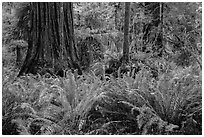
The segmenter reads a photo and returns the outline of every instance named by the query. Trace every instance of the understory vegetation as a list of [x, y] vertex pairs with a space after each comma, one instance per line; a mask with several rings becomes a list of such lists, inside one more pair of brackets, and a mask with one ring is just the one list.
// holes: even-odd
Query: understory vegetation
[[201, 134], [202, 130], [202, 77], [196, 67], [188, 67], [184, 69], [175, 68], [169, 72], [160, 75], [157, 82], [151, 77], [149, 71], [144, 69], [137, 74], [135, 78], [124, 75], [123, 78], [110, 78], [110, 81], [101, 80], [92, 73], [88, 73], [81, 76], [76, 75], [68, 71], [67, 77], [59, 78], [54, 78], [47, 74], [43, 76], [38, 75], [36, 76], [30, 74], [19, 78], [15, 77], [16, 73], [8, 69], [3, 70], [3, 100], [2, 104], [3, 112], [2, 122], [3, 134], [52, 134], [89, 134], [87, 135], [96, 134], [114, 135], [119, 134], [164, 134], [168, 135], [183, 134]]

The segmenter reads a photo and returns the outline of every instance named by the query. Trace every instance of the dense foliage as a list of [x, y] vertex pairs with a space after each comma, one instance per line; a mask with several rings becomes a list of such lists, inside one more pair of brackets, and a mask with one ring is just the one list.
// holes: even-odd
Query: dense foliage
[[3, 134], [201, 134], [202, 128], [202, 95], [201, 74], [197, 74], [196, 68], [190, 67], [184, 69], [175, 69], [160, 76], [158, 82], [152, 79], [149, 71], [145, 69], [138, 74], [134, 80], [131, 76], [127, 76], [117, 79], [111, 78], [110, 81], [102, 81], [93, 74], [87, 73], [80, 77], [67, 71], [67, 77], [63, 78], [53, 78], [48, 74], [41, 76], [28, 75], [20, 78], [15, 78], [14, 73], [4, 71], [3, 82]]
[[[129, 42], [129, 63], [122, 64], [123, 52], [125, 8], [125, 3], [117, 2], [77, 2], [73, 3], [74, 40], [77, 47], [81, 69], [83, 70], [83, 74], [79, 74], [76, 70], [65, 70], [55, 75], [44, 67], [37, 75], [29, 74], [23, 76], [17, 77], [19, 70], [24, 60], [27, 47], [31, 20], [29, 3], [23, 3], [4, 2], [2, 10], [2, 22], [3, 26], [2, 43], [2, 54], [3, 60], [2, 75], [2, 133], [6, 135], [15, 135], [19, 134], [24, 135], [126, 135], [189, 135], [202, 134], [202, 24], [202, 4], [194, 2], [188, 3], [130, 3]], [[160, 23], [155, 25], [155, 18], [159, 16]], [[154, 8], [159, 8], [158, 12], [154, 12]]]

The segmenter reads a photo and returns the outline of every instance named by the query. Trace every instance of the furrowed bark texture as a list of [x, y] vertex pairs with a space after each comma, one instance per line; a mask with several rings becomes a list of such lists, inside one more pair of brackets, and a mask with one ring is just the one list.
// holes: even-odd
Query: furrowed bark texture
[[31, 14], [30, 27], [28, 39], [28, 49], [26, 58], [19, 73], [19, 76], [23, 74], [31, 73], [35, 74], [41, 68], [52, 68], [55, 72], [61, 69], [70, 68], [79, 68], [78, 58], [77, 53], [77, 49], [74, 43], [73, 15], [72, 10], [72, 3], [46, 2], [33, 2], [29, 4], [31, 6], [30, 10]]

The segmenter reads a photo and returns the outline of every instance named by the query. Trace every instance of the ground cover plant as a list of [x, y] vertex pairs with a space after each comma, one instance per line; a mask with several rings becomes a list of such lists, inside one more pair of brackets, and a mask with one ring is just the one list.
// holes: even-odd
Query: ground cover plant
[[147, 78], [149, 77], [147, 70], [138, 74], [135, 79], [129, 76], [117, 79], [111, 78], [110, 81], [102, 81], [98, 78], [91, 75], [85, 75], [75, 80], [74, 74], [70, 73], [68, 77], [64, 78], [54, 78], [46, 76], [40, 76], [28, 75], [9, 82], [5, 80], [3, 90], [3, 133], [6, 134], [89, 134], [201, 134], [202, 128], [202, 96], [201, 75], [196, 76], [192, 68], [187, 68], [182, 70], [177, 70], [180, 74], [173, 72], [165, 74], [155, 83], [151, 83]]

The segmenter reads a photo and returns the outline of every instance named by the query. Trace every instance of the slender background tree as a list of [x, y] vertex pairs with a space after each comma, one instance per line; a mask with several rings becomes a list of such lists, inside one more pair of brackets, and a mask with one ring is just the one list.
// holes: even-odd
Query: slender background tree
[[124, 63], [128, 63], [129, 61], [129, 23], [130, 9], [130, 2], [126, 2], [125, 5], [125, 11], [124, 26], [124, 36], [123, 51], [123, 59]]

